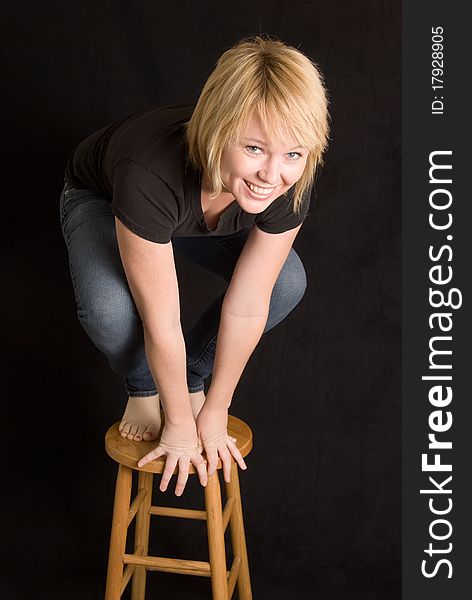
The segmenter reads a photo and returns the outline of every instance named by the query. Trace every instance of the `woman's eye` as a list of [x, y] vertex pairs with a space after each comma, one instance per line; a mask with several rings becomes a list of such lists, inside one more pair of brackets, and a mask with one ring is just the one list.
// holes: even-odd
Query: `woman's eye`
[[302, 157], [302, 154], [298, 152], [291, 152], [287, 153], [287, 155], [290, 160], [297, 160]]
[[261, 148], [260, 148], [256, 146], [246, 146], [246, 149], [252, 154], [259, 154], [262, 152]]

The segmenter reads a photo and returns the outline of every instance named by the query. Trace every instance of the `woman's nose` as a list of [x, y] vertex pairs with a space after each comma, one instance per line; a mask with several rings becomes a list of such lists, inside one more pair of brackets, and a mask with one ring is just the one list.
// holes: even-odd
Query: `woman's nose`
[[280, 169], [278, 161], [275, 159], [268, 159], [264, 164], [260, 170], [258, 171], [258, 175], [261, 181], [270, 185], [278, 185], [280, 182]]

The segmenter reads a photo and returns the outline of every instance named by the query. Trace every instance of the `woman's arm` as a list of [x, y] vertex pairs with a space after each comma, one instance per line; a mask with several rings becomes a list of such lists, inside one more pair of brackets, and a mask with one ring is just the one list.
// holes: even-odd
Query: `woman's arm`
[[132, 295], [143, 323], [146, 354], [149, 366], [158, 388], [161, 402], [165, 413], [165, 425], [158, 447], [139, 462], [141, 466], [162, 455], [166, 454], [166, 465], [161, 481], [160, 489], [164, 492], [176, 466], [179, 465], [179, 475], [175, 493], [179, 495], [183, 492], [188, 475], [189, 462], [197, 467], [202, 485], [206, 485], [206, 468], [198, 447], [198, 438], [189, 398], [186, 376], [186, 358], [185, 345], [180, 322], [180, 309], [178, 285], [173, 254], [172, 243], [162, 244], [151, 242], [141, 238], [125, 227], [119, 220], [115, 218], [117, 237], [121, 258]]
[[146, 350], [149, 366], [157, 385], [167, 420], [176, 425], [192, 416], [186, 381], [186, 362], [185, 345], [180, 322], [180, 309], [178, 285], [173, 254], [172, 243], [162, 244], [151, 242], [138, 236], [125, 227], [119, 220], [115, 218], [117, 235], [121, 258], [130, 288], [143, 324]]
[[247, 362], [262, 335], [267, 321], [272, 290], [301, 225], [293, 229], [279, 234], [266, 233], [254, 227], [246, 242], [236, 266], [222, 306], [221, 315], [211, 387], [208, 392], [207, 399], [210, 405], [214, 403], [224, 405], [228, 408], [234, 391]]
[[208, 391], [205, 403], [197, 418], [197, 428], [205, 449], [208, 461], [208, 476], [212, 475], [217, 466], [219, 456], [222, 462], [225, 480], [229, 482], [231, 463], [230, 451], [243, 469], [246, 465], [226, 433], [228, 411], [234, 391], [247, 362], [262, 335], [267, 321], [272, 290], [301, 225], [291, 230], [278, 234], [264, 233], [255, 226], [249, 236], [239, 258], [223, 302], [211, 385]]

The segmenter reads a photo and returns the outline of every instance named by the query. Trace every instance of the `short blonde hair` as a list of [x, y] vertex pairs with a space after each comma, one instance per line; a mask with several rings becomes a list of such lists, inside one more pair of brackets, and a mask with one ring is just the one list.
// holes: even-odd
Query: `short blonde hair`
[[270, 142], [283, 140], [288, 135], [293, 135], [301, 145], [308, 148], [307, 163], [300, 180], [296, 183], [293, 198], [293, 210], [298, 212], [305, 195], [313, 182], [317, 166], [322, 164], [322, 155], [327, 146], [329, 127], [328, 100], [322, 76], [314, 63], [300, 51], [276, 39], [266, 36], [256, 36], [241, 41], [222, 54], [204, 86], [192, 115], [186, 126], [186, 138], [189, 157], [194, 166], [207, 174], [211, 184], [213, 197], [223, 190], [221, 175], [221, 158], [226, 144], [239, 141], [254, 110], [259, 115], [264, 132]]

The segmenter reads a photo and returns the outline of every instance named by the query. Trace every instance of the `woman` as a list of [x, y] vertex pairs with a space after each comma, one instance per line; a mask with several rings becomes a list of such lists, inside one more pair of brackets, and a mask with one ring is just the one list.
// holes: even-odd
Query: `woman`
[[[139, 466], [164, 455], [167, 463], [159, 487], [164, 492], [177, 465], [178, 475], [175, 493], [181, 496], [186, 484], [190, 462], [196, 467], [203, 486], [221, 458], [225, 480], [229, 482], [231, 454], [242, 468], [247, 468], [232, 438], [227, 435], [228, 409], [239, 378], [262, 333], [277, 325], [299, 303], [306, 286], [304, 268], [291, 246], [309, 209], [309, 197], [315, 172], [327, 143], [328, 127], [327, 100], [321, 77], [313, 63], [296, 49], [269, 38], [257, 37], [242, 41], [222, 55], [206, 83], [195, 107], [169, 105], [137, 113], [97, 131], [79, 144], [69, 159], [61, 201], [61, 222], [68, 250], [79, 320], [96, 346], [107, 356], [112, 369], [123, 376], [129, 399], [120, 427], [121, 434], [131, 440], [155, 440], [161, 427], [160, 404], [166, 417], [158, 446], [140, 461]], [[178, 285], [173, 255], [174, 249], [229, 282], [226, 293], [207, 308], [184, 341], [180, 321]], [[205, 399], [203, 380], [212, 373], [212, 381]], [[205, 449], [208, 467], [200, 453]]]

